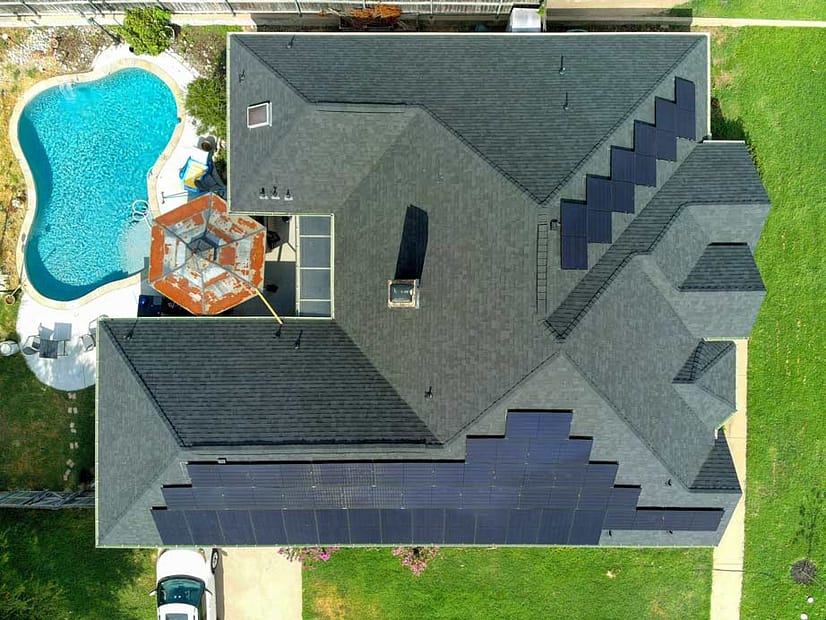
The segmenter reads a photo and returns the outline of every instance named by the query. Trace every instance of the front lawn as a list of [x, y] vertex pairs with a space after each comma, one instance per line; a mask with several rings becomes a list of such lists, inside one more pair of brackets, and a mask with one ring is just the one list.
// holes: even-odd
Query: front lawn
[[[751, 28], [716, 31], [713, 40], [713, 91], [726, 118], [741, 121], [773, 205], [756, 256], [768, 293], [750, 340], [746, 541], [743, 618], [799, 618], [804, 611], [811, 618], [826, 618], [826, 591], [821, 587], [796, 586], [789, 577], [790, 564], [807, 554], [826, 571], [826, 505], [814, 493], [826, 490], [826, 425], [823, 421], [826, 399], [826, 186], [823, 175], [826, 170], [826, 34], [823, 30]], [[808, 510], [814, 521], [800, 532], [801, 508]], [[814, 606], [805, 602], [809, 593], [816, 597]]]
[[86, 509], [70, 509], [55, 511], [14, 510], [0, 510], [0, 596], [6, 597], [15, 585], [22, 586], [25, 593], [17, 597], [33, 601], [32, 614], [18, 615], [0, 600], [0, 617], [13, 619], [70, 618], [81, 620], [148, 620], [156, 616], [154, 609], [157, 600], [148, 595], [154, 587], [154, 552], [145, 550], [94, 549], [94, 511]]
[[691, 8], [694, 17], [703, 17], [754, 18], [761, 19], [821, 20], [826, 20], [826, 3], [821, 0], [693, 0], [681, 7]]
[[386, 549], [347, 549], [336, 552], [328, 563], [304, 572], [304, 618], [317, 620], [340, 619], [370, 620], [464, 618], [544, 618], [633, 620], [665, 618], [687, 620], [708, 618], [711, 578], [711, 549], [665, 550], [500, 548], [496, 549], [442, 549], [441, 556], [432, 561], [421, 577], [415, 577]]

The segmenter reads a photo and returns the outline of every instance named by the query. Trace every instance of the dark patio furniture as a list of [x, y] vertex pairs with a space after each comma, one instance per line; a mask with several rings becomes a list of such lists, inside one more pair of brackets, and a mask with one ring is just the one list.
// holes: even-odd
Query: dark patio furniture
[[40, 358], [51, 359], [56, 359], [59, 357], [67, 355], [66, 346], [66, 341], [62, 340], [44, 340], [40, 342], [39, 356]]
[[83, 352], [89, 351], [95, 348], [96, 344], [96, 334], [92, 333], [88, 333], [80, 336], [80, 341]]
[[28, 336], [21, 349], [24, 355], [33, 355], [38, 353], [40, 349], [41, 343], [41, 339], [39, 336], [31, 335]]

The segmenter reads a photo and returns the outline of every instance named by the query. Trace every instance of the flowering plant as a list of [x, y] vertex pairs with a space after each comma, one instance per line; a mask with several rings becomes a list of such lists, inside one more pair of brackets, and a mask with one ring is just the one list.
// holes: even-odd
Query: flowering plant
[[332, 546], [328, 547], [297, 547], [279, 548], [278, 553], [284, 556], [291, 562], [297, 561], [301, 563], [303, 569], [313, 569], [321, 562], [326, 562], [331, 558], [332, 554], [341, 548], [337, 546]]
[[392, 556], [400, 557], [402, 566], [408, 567], [415, 576], [419, 576], [424, 571], [428, 564], [428, 562], [439, 555], [439, 547], [435, 546], [425, 547], [420, 547], [397, 547], [392, 550]]

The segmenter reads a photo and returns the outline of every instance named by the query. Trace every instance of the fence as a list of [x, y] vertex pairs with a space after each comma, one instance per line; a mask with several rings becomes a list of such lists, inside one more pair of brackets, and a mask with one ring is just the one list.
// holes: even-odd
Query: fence
[[[308, 1], [296, 0], [275, 1], [271, 0], [176, 0], [172, 2], [160, 0], [156, 2], [141, 0], [0, 0], [0, 17], [34, 18], [43, 16], [66, 15], [89, 17], [123, 14], [127, 9], [151, 6], [159, 6], [175, 14], [224, 14], [231, 16], [238, 14], [248, 14], [294, 16], [316, 15], [324, 11], [337, 11], [343, 14], [349, 8], [364, 8], [377, 4], [363, 0]], [[392, 4], [399, 6], [404, 14], [417, 15], [507, 15], [515, 3], [501, 0], [435, 0], [423, 1], [405, 0], [391, 1]]]

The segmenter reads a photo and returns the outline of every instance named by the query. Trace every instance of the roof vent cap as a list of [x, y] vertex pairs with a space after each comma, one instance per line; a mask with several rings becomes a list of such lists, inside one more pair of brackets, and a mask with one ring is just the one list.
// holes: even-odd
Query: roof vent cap
[[396, 280], [388, 280], [388, 307], [393, 308], [419, 308], [419, 279], [411, 280], [398, 279]]

